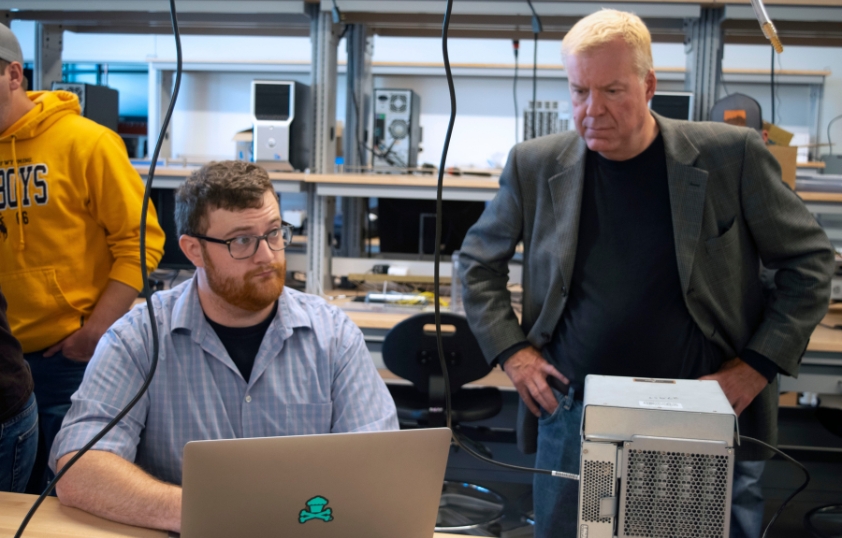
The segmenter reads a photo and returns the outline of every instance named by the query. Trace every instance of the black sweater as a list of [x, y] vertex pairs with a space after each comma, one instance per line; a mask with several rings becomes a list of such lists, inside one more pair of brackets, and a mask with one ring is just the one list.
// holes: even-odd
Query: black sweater
[[21, 346], [17, 339], [12, 335], [6, 315], [7, 305], [6, 299], [0, 290], [0, 425], [15, 416], [28, 399], [33, 390], [33, 381], [28, 365], [24, 359]]

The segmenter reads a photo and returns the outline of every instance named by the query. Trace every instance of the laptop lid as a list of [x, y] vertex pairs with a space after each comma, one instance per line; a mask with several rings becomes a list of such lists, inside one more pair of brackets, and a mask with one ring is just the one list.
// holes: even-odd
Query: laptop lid
[[182, 517], [182, 538], [274, 537], [281, 536], [335, 538], [432, 538], [450, 444], [450, 431], [445, 428], [397, 431], [333, 434], [189, 442], [184, 449]]

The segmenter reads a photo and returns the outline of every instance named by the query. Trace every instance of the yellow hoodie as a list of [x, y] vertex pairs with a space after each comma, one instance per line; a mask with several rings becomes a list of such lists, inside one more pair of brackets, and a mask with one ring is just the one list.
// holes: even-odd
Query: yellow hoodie
[[[45, 349], [79, 329], [90, 316], [109, 278], [141, 290], [139, 237], [143, 182], [130, 163], [124, 144], [116, 133], [81, 116], [78, 98], [68, 91], [27, 93], [36, 106], [0, 135], [0, 285], [8, 301], [8, 316], [12, 332], [20, 341], [26, 353]], [[164, 236], [150, 203], [147, 231], [147, 267], [154, 269], [162, 256]]]

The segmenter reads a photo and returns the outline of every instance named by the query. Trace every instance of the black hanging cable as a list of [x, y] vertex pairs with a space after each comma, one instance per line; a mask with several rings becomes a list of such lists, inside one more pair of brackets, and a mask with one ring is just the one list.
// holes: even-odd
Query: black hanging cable
[[[351, 40], [357, 36], [353, 34], [350, 39], [346, 42], [346, 46], [348, 54], [347, 74], [351, 75], [356, 73], [358, 59], [356, 54], [351, 54], [352, 45]], [[351, 88], [351, 93], [354, 109], [355, 118], [357, 123], [357, 133], [361, 132], [360, 126], [363, 122], [360, 112], [359, 102], [357, 96], [356, 88]], [[365, 155], [364, 140], [360, 140], [356, 135], [357, 141], [357, 147], [358, 155], [360, 160], [359, 165], [361, 169], [365, 167]], [[346, 25], [346, 30], [351, 26]]]
[[448, 150], [456, 117], [456, 101], [455, 90], [449, 58], [447, 37], [452, 8], [453, 0], [447, 0], [442, 31], [442, 47], [444, 64], [450, 97], [451, 111], [438, 171], [436, 210], [434, 278], [434, 306], [437, 346], [439, 359], [445, 391], [445, 403], [446, 425], [450, 429], [453, 440], [460, 448], [473, 457], [490, 464], [512, 470], [537, 474], [542, 474], [575, 480], [579, 480], [579, 475], [565, 472], [525, 467], [499, 462], [478, 453], [465, 444], [453, 429], [452, 422], [452, 401], [448, 371], [444, 354], [441, 327], [440, 302], [440, 272], [441, 250], [438, 246], [441, 244], [442, 230], [442, 204], [443, 178]]
[[[360, 161], [359, 165], [361, 169], [365, 168], [365, 145], [364, 140], [360, 140], [358, 137], [358, 142], [357, 146]], [[360, 109], [355, 91], [352, 91], [352, 95], [355, 112], [356, 120], [358, 124], [361, 124], [363, 120], [360, 114]]]
[[796, 496], [807, 487], [811, 479], [810, 474], [806, 467], [793, 458], [777, 448], [757, 439], [741, 435], [739, 440], [745, 440], [762, 446], [776, 453], [792, 464], [796, 466], [804, 473], [805, 477], [804, 482], [786, 498], [776, 511], [766, 526], [761, 538], [766, 538], [770, 529], [788, 504]]
[[831, 127], [836, 120], [842, 119], [842, 115], [838, 115], [830, 120], [827, 126], [827, 139], [829, 150], [829, 154], [833, 156], [833, 145], [831, 139]]
[[175, 81], [172, 98], [166, 113], [152, 158], [145, 187], [140, 224], [140, 263], [143, 288], [150, 320], [152, 337], [152, 352], [149, 372], [143, 384], [131, 401], [98, 433], [82, 448], [78, 451], [56, 475], [32, 506], [15, 534], [15, 538], [20, 538], [35, 513], [49, 494], [53, 491], [57, 483], [75, 463], [122, 420], [146, 392], [154, 376], [158, 363], [159, 341], [157, 324], [152, 303], [152, 293], [148, 281], [148, 269], [146, 263], [146, 237], [147, 215], [152, 184], [158, 158], [179, 92], [182, 72], [182, 51], [175, 4], [175, 0], [170, 0], [170, 15], [176, 46], [177, 64]]
[[[720, 57], [718, 64], [718, 75], [717, 79], [723, 90], [726, 96], [730, 95], [730, 92], [724, 80], [724, 72], [722, 58]], [[717, 99], [719, 98], [717, 94]], [[724, 50], [723, 53], [724, 55]]]
[[774, 46], [771, 46], [771, 62], [770, 77], [771, 101], [771, 118], [770, 123], [774, 124], [776, 123], [775, 106], [775, 98], [776, 94], [775, 89], [775, 56], [776, 52]]
[[513, 98], [514, 106], [515, 128], [515, 144], [517, 144], [519, 139], [518, 130], [518, 107], [517, 94], [518, 72], [519, 40], [513, 40], [514, 66]]
[[344, 15], [339, 8], [335, 0], [332, 0], [332, 6], [331, 15], [333, 24], [339, 24], [344, 23], [345, 18]]
[[534, 36], [533, 71], [532, 82], [532, 102], [531, 125], [531, 137], [532, 139], [536, 138], [536, 120], [537, 98], [537, 61], [538, 39], [538, 35], [536, 32]]
[[[332, 21], [336, 25], [344, 23], [345, 18], [343, 13], [341, 12], [336, 3], [336, 0], [333, 0], [333, 6], [331, 11]], [[349, 29], [350, 25], [346, 24], [343, 29], [337, 40], [341, 40], [345, 36]]]
[[531, 26], [532, 24], [534, 46], [533, 55], [532, 97], [531, 130], [531, 138], [536, 138], [536, 120], [537, 98], [537, 63], [538, 41], [538, 36], [542, 31], [542, 24], [540, 19], [535, 10], [531, 0], [526, 0], [532, 13]]
[[[782, 123], [780, 116], [783, 109], [783, 105], [781, 96], [778, 91], [779, 89], [780, 79], [778, 74], [776, 85], [775, 96], [775, 101], [777, 113], [777, 120]], [[783, 72], [783, 68], [781, 59], [782, 53], [777, 53], [777, 69], [778, 73]]]

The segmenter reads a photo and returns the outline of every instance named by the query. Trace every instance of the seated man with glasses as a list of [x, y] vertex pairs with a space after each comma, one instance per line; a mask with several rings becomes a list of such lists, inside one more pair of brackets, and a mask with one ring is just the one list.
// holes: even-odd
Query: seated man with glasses
[[[398, 429], [395, 406], [372, 361], [359, 329], [338, 309], [327, 304], [322, 298], [283, 287], [286, 272], [284, 250], [291, 240], [291, 228], [281, 220], [278, 200], [267, 173], [257, 165], [243, 162], [217, 162], [196, 170], [176, 192], [176, 217], [180, 248], [196, 267], [195, 277], [170, 290], [155, 294], [152, 298], [160, 342], [160, 360], [148, 391], [123, 420], [72, 467], [56, 487], [61, 502], [110, 519], [139, 526], [180, 531], [182, 454], [186, 442], [200, 440], [386, 430]], [[113, 325], [100, 342], [54, 444], [49, 464], [57, 471], [128, 403], [148, 377], [152, 352], [152, 337], [146, 304], [138, 306]]]

